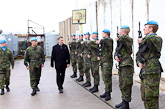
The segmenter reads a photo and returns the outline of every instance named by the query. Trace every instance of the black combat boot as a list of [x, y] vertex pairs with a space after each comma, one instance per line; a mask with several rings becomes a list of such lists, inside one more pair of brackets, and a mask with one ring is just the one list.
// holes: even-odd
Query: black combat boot
[[92, 91], [95, 86], [93, 86], [93, 87], [88, 90], [91, 91]]
[[7, 85], [6, 88], [7, 92], [10, 92], [10, 89]]
[[106, 101], [107, 101], [111, 99], [111, 93], [110, 92], [106, 92], [105, 102]]
[[82, 85], [83, 87], [87, 87], [91, 86], [91, 83], [89, 82], [87, 82]]
[[69, 77], [73, 78], [77, 77], [77, 75], [74, 71], [74, 74]]
[[114, 106], [117, 108], [121, 107], [124, 103], [124, 101], [122, 101], [122, 102]]
[[78, 82], [80, 82], [84, 81], [83, 76], [79, 76], [81, 77], [79, 78]]
[[3, 95], [4, 95], [4, 89], [1, 89], [1, 93], [0, 94]]
[[36, 93], [36, 88], [35, 90], [34, 88], [31, 94], [33, 96], [38, 93]]
[[98, 92], [98, 85], [94, 85], [93, 89], [90, 91], [91, 93]]
[[104, 94], [100, 95], [101, 98], [105, 98], [107, 93], [105, 92]]
[[37, 85], [36, 90], [36, 91], [40, 91], [40, 90]]
[[129, 102], [123, 101], [123, 105], [120, 106], [119, 109], [129, 109]]
[[75, 80], [77, 81], [81, 78], [79, 77], [79, 78]]

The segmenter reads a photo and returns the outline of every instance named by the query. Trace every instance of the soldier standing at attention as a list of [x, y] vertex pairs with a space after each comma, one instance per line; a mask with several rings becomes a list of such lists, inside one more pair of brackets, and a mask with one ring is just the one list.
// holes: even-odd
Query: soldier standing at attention
[[73, 75], [69, 76], [72, 78], [78, 77], [77, 76], [77, 54], [75, 54], [76, 50], [76, 38], [75, 40], [76, 35], [74, 34], [72, 34], [71, 37], [72, 40], [69, 44], [70, 51], [69, 52], [71, 57], [71, 61], [73, 69]]
[[4, 85], [6, 85], [7, 92], [11, 91], [10, 90], [9, 86], [10, 82], [10, 65], [12, 65], [12, 69], [14, 69], [14, 60], [12, 52], [6, 47], [7, 45], [6, 41], [5, 39], [1, 39], [0, 42], [1, 47], [0, 48], [0, 86], [1, 92], [0, 94], [3, 95], [4, 95]]
[[84, 76], [83, 67], [83, 58], [81, 56], [81, 43], [83, 40], [83, 34], [80, 34], [79, 37], [79, 41], [77, 42], [76, 49], [76, 53], [78, 57], [78, 68], [80, 73], [80, 77], [77, 79], [75, 80], [79, 82], [84, 81], [83, 76]]
[[86, 82], [83, 84], [82, 85], [83, 87], [87, 87], [91, 86], [91, 82], [89, 81], [91, 81], [90, 74], [90, 59], [88, 57], [88, 52], [89, 54], [88, 48], [88, 44], [90, 41], [90, 34], [88, 31], [85, 35], [85, 41], [83, 41], [81, 42], [82, 46], [81, 45], [82, 49], [81, 57], [83, 57], [84, 65], [83, 66], [84, 68], [83, 69], [86, 76]]
[[93, 87], [89, 89], [91, 93], [98, 92], [98, 87], [100, 79], [99, 72], [99, 60], [97, 59], [99, 52], [98, 48], [99, 50], [99, 46], [100, 45], [96, 44], [96, 42], [98, 39], [98, 32], [93, 32], [92, 36], [92, 40], [89, 42], [88, 47], [88, 52], [89, 50], [88, 55], [89, 60], [90, 58], [91, 69], [92, 75], [94, 79], [94, 86]]
[[101, 48], [100, 46], [101, 50], [101, 56], [97, 58], [99, 59], [97, 60], [101, 60], [101, 66], [102, 76], [105, 86], [105, 93], [99, 96], [102, 98], [105, 98], [106, 102], [107, 101], [111, 99], [112, 85], [112, 75], [113, 59], [113, 40], [114, 39], [110, 38], [110, 30], [106, 29], [104, 29], [102, 35], [103, 39], [100, 40], [102, 41], [98, 41], [95, 43], [99, 44], [100, 42]]
[[26, 67], [28, 71], [29, 69], [30, 77], [30, 83], [33, 90], [31, 94], [32, 96], [36, 94], [36, 91], [40, 91], [40, 88], [39, 90], [38, 85], [40, 80], [41, 74], [41, 67], [44, 67], [45, 58], [43, 49], [39, 46], [37, 46], [38, 43], [36, 38], [31, 38], [31, 43], [32, 45], [26, 49], [26, 52], [24, 58], [24, 64]]
[[115, 59], [118, 63], [119, 61], [119, 67], [118, 71], [119, 77], [119, 85], [122, 95], [122, 99], [123, 101], [119, 104], [115, 105], [116, 108], [123, 109], [129, 109], [129, 102], [131, 102], [131, 97], [133, 81], [133, 77], [134, 69], [133, 60], [131, 56], [132, 52], [133, 40], [128, 34], [129, 34], [130, 30], [129, 26], [125, 25], [126, 26], [122, 26], [120, 29], [119, 37], [116, 37], [116, 40], [118, 44], [119, 42], [119, 46], [116, 49], [115, 55]]
[[[148, 21], [143, 30], [144, 30], [144, 34], [147, 35], [143, 38], [138, 38], [138, 43], [141, 44], [142, 50], [139, 50], [136, 55], [136, 62], [138, 66], [141, 70], [140, 75], [141, 73], [141, 97], [144, 102], [145, 109], [159, 109], [159, 87], [161, 75], [161, 72], [163, 72], [159, 59], [161, 55], [162, 43], [163, 41], [161, 37], [156, 34], [156, 33], [158, 29], [158, 23], [155, 21]], [[141, 58], [140, 54], [140, 51], [143, 58], [143, 61]]]

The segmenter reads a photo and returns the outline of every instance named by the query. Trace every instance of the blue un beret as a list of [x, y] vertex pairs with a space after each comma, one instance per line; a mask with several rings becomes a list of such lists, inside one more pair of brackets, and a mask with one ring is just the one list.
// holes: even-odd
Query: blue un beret
[[30, 39], [32, 40], [30, 41], [36, 41], [38, 39], [34, 37]]
[[157, 22], [152, 20], [153, 21], [149, 21], [144, 25], [152, 24], [153, 25], [157, 25], [158, 27], [158, 23]]
[[87, 33], [83, 35], [90, 35], [90, 33], [89, 32], [85, 32]]
[[120, 29], [125, 29], [130, 27], [127, 25], [123, 25], [123, 27], [122, 25]]
[[76, 36], [73, 32], [72, 36]]
[[79, 34], [79, 36], [83, 36], [83, 34]]
[[91, 34], [99, 34], [97, 33], [99, 32], [95, 31]]
[[105, 29], [101, 32], [110, 33], [110, 30], [106, 29]]
[[0, 42], [1, 43], [6, 43], [6, 40], [5, 39], [1, 39]]

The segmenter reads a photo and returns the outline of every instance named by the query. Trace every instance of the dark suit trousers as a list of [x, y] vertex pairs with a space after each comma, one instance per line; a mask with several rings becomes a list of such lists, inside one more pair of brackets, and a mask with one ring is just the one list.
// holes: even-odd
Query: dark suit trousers
[[56, 69], [57, 74], [56, 78], [58, 89], [63, 89], [63, 85], [65, 76], [65, 72], [66, 68], [62, 69]]

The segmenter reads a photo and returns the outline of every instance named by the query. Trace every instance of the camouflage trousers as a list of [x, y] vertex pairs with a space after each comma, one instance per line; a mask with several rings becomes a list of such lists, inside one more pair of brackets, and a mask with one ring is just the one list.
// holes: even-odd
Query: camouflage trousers
[[78, 56], [78, 67], [80, 74], [80, 76], [84, 76], [83, 67], [83, 58], [80, 56]]
[[10, 68], [11, 67], [0, 70], [0, 89], [3, 89], [5, 84], [7, 87], [10, 83]]
[[83, 71], [85, 74], [86, 78], [86, 82], [90, 82], [91, 81], [90, 74], [90, 61], [88, 57], [86, 56], [88, 55], [83, 55], [83, 61], [84, 59], [83, 67]]
[[34, 89], [38, 86], [40, 80], [41, 74], [41, 66], [38, 68], [36, 68], [32, 66], [32, 68], [30, 65], [30, 71], [29, 69], [30, 75], [30, 80], [31, 88]]
[[102, 63], [101, 66], [102, 76], [105, 86], [105, 92], [112, 92], [112, 65], [110, 63], [106, 62], [104, 63]]
[[144, 102], [145, 109], [159, 109], [159, 86], [161, 75], [161, 73], [158, 73], [154, 74], [144, 74], [145, 78], [146, 79], [141, 80], [141, 97]]
[[119, 85], [122, 95], [122, 100], [129, 102], [131, 102], [132, 87], [133, 83], [133, 74], [134, 70], [133, 67], [129, 66], [123, 66], [125, 67], [120, 67], [119, 70], [118, 75], [119, 73]]
[[77, 73], [77, 59], [76, 55], [71, 55], [71, 61], [73, 69], [73, 72], [76, 73]]
[[99, 73], [99, 61], [95, 61], [91, 62], [91, 67], [92, 75], [94, 79], [94, 85], [99, 85], [100, 78]]

